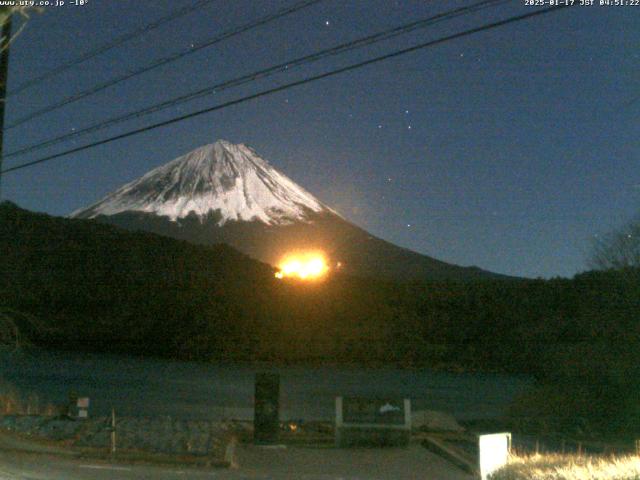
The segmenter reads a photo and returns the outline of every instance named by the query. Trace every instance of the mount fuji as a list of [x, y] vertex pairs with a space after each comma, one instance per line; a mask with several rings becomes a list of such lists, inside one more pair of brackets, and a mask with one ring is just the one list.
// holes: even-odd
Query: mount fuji
[[446, 263], [392, 244], [377, 238], [341, 217], [338, 213], [274, 168], [249, 147], [220, 140], [212, 144], [204, 146], [152, 170], [140, 178], [123, 186], [91, 206], [72, 212], [71, 217], [93, 219], [132, 230], [148, 231], [198, 244], [225, 243], [257, 259], [275, 265], [289, 252], [304, 250], [322, 250], [331, 264], [340, 264], [344, 273], [406, 280], [419, 279], [437, 280], [444, 279], [470, 280], [498, 275], [473, 267], [463, 267]]

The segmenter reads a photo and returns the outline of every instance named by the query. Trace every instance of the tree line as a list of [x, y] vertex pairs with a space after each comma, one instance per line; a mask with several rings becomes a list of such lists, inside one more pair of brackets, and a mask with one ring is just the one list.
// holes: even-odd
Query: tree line
[[[305, 362], [416, 365], [460, 371], [499, 371], [529, 374], [539, 380], [538, 397], [551, 402], [547, 389], [566, 393], [554, 406], [555, 415], [576, 426], [588, 418], [593, 427], [626, 430], [640, 426], [640, 408], [635, 406], [640, 395], [640, 269], [630, 266], [616, 270], [586, 272], [569, 279], [399, 283], [377, 279], [332, 275], [324, 282], [306, 283], [276, 280], [273, 269], [223, 245], [206, 247], [142, 232], [129, 232], [87, 220], [72, 220], [31, 213], [6, 202], [0, 206], [0, 312], [11, 312], [12, 328], [20, 328], [21, 336], [42, 347], [122, 353], [214, 361], [246, 361]], [[514, 408], [515, 417], [543, 418], [548, 406], [526, 399]]]

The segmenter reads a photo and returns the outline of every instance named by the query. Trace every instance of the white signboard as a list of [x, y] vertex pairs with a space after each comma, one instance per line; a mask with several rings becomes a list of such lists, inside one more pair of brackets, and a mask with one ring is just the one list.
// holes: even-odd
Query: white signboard
[[411, 403], [409, 399], [397, 398], [388, 398], [336, 397], [336, 421], [335, 425], [336, 445], [340, 447], [370, 444], [379, 445], [406, 445], [410, 442], [411, 430]]
[[482, 480], [487, 480], [489, 475], [503, 466], [507, 464], [511, 443], [511, 433], [496, 433], [498, 434], [479, 435], [479, 454], [480, 472]]

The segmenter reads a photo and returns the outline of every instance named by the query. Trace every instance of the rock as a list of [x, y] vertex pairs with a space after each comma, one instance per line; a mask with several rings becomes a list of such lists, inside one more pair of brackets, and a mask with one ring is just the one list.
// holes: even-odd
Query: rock
[[52, 418], [40, 426], [37, 433], [40, 435], [53, 440], [65, 440], [72, 439], [76, 434], [82, 425], [78, 422], [69, 419], [59, 418]]
[[17, 416], [11, 415], [13, 416], [8, 416], [0, 417], [0, 428], [6, 429], [6, 430], [19, 432], [25, 434], [32, 435], [38, 432], [42, 425], [48, 421], [48, 418], [36, 416], [25, 416], [21, 415]]
[[464, 431], [464, 427], [460, 426], [453, 416], [443, 412], [427, 410], [420, 410], [412, 412], [412, 428], [416, 430], [458, 432]]
[[82, 437], [75, 442], [75, 446], [85, 446], [98, 448], [102, 448], [110, 446], [111, 441], [111, 437], [110, 433], [106, 429], [96, 432], [94, 434]]

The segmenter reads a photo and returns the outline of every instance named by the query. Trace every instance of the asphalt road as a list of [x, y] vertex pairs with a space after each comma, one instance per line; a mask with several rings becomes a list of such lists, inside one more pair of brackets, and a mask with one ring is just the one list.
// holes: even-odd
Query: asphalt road
[[413, 480], [470, 480], [474, 478], [416, 444], [404, 449], [347, 449], [290, 447], [286, 448], [267, 448], [248, 445], [238, 447], [236, 453], [237, 467], [230, 469], [198, 469], [190, 467], [114, 464], [84, 459], [68, 458], [48, 454], [20, 453], [13, 451], [0, 451], [0, 480], [141, 480], [152, 479], [157, 480], [194, 479], [245, 480]]

